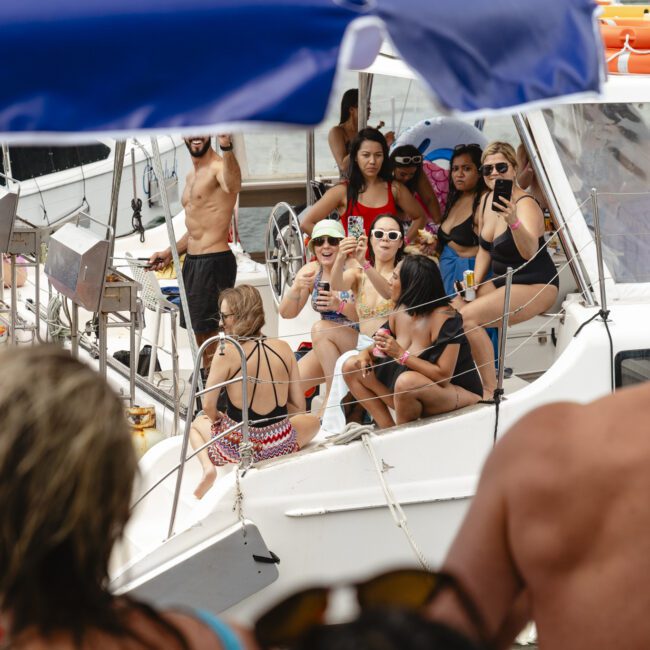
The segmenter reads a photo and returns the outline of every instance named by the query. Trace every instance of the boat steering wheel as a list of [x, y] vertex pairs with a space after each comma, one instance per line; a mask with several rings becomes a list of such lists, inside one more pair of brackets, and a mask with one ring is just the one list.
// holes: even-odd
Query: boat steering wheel
[[299, 270], [306, 262], [305, 244], [297, 215], [293, 207], [285, 202], [279, 202], [271, 211], [267, 225], [265, 240], [265, 259], [267, 275], [275, 304], [279, 305], [287, 287], [291, 287]]

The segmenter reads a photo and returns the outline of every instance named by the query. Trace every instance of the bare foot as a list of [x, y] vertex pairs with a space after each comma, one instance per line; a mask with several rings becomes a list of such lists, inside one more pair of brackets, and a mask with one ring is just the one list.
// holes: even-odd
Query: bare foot
[[194, 491], [194, 495], [197, 499], [201, 499], [205, 494], [212, 486], [216, 479], [216, 468], [212, 467], [213, 468], [205, 469], [203, 471], [203, 475], [201, 480]]

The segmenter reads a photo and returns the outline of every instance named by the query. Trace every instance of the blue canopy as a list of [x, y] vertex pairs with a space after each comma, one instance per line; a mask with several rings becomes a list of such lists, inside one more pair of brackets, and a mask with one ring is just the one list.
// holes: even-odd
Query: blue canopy
[[[23, 0], [6, 4], [0, 14], [0, 30], [3, 53], [8, 54], [0, 87], [0, 133], [130, 132], [147, 129], [172, 130], [247, 122], [314, 125], [323, 120], [342, 50], [354, 50], [352, 65], [368, 65], [376, 53], [379, 40], [371, 27], [381, 24], [404, 60], [426, 83], [442, 107], [463, 111], [503, 108], [574, 93], [599, 90], [602, 54], [594, 23], [594, 0], [59, 0], [51, 4], [40, 0]], [[356, 30], [356, 43], [349, 49], [350, 35]], [[368, 28], [355, 30], [360, 21]], [[369, 59], [358, 60], [359, 51]]]

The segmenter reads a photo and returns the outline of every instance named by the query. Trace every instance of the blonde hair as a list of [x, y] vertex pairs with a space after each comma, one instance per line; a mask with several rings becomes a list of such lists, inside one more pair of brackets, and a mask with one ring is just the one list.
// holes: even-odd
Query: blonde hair
[[244, 337], [259, 336], [265, 324], [265, 317], [262, 299], [258, 290], [250, 285], [239, 285], [232, 288], [228, 288], [220, 293], [219, 302], [220, 309], [223, 300], [227, 298], [229, 309], [233, 315], [232, 332], [234, 336]]
[[495, 141], [488, 144], [484, 150], [481, 159], [482, 164], [488, 156], [499, 154], [503, 155], [516, 172], [517, 168], [517, 162], [516, 153], [513, 147], [509, 143], [500, 141]]
[[121, 535], [128, 518], [132, 488], [137, 464], [121, 401], [97, 373], [56, 345], [8, 349], [0, 355], [0, 476], [0, 609], [11, 614], [13, 636], [33, 625], [45, 635], [55, 629], [72, 629], [78, 639], [87, 626], [111, 627], [115, 623], [106, 606], [111, 597], [106, 590], [109, 556], [114, 543]]

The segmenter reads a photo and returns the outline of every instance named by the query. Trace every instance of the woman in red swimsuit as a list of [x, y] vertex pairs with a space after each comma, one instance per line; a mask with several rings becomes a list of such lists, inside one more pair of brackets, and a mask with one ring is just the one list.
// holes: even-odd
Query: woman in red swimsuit
[[362, 216], [366, 236], [370, 225], [378, 215], [387, 213], [398, 216], [398, 207], [400, 211], [399, 217], [412, 222], [406, 237], [413, 240], [417, 237], [417, 229], [425, 227], [426, 215], [422, 207], [402, 183], [392, 180], [392, 176], [386, 141], [381, 132], [372, 128], [365, 128], [359, 132], [350, 145], [350, 160], [347, 174], [348, 180], [332, 188], [315, 204], [311, 207], [301, 225], [303, 231], [310, 235], [315, 224], [328, 216], [334, 211], [339, 212], [347, 236], [347, 217], [353, 215]]

